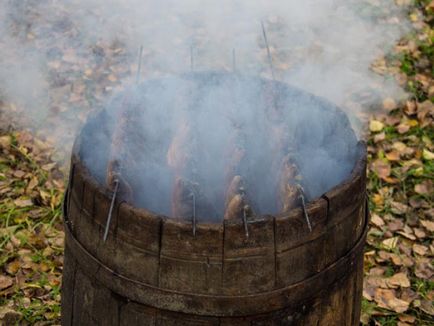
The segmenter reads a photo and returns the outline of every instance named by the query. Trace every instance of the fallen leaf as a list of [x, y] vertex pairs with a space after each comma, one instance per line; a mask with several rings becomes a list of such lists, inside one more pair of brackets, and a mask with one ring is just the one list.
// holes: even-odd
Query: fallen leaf
[[8, 264], [7, 263], [6, 270], [7, 272], [12, 275], [16, 274], [19, 269], [20, 269], [21, 265], [21, 264], [19, 260], [15, 260]]
[[16, 206], [21, 208], [31, 206], [33, 205], [33, 203], [31, 199], [17, 199], [13, 201]]
[[411, 315], [399, 315], [398, 317], [400, 321], [412, 324], [413, 323], [415, 322], [416, 319], [417, 318]]
[[434, 316], [434, 309], [433, 302], [428, 300], [421, 300], [421, 302], [420, 309], [426, 313], [432, 316]]
[[385, 224], [382, 218], [376, 214], [374, 212], [371, 216], [371, 222], [375, 225], [379, 227], [384, 226]]
[[433, 191], [433, 185], [431, 180], [426, 180], [419, 184], [416, 184], [414, 188], [415, 192], [422, 195], [427, 195], [432, 193]]
[[372, 164], [372, 169], [378, 176], [379, 177], [383, 179], [389, 176], [391, 172], [391, 167], [389, 163], [381, 159], [376, 159]]
[[403, 134], [409, 131], [410, 130], [410, 126], [407, 124], [402, 123], [398, 125], [397, 128], [398, 133]]
[[369, 128], [371, 132], [379, 132], [384, 128], [384, 124], [380, 121], [376, 120], [371, 120], [370, 123]]
[[7, 149], [11, 149], [10, 148], [12, 141], [10, 136], [8, 135], [4, 136], [0, 136], [0, 148], [3, 148], [9, 150]]
[[395, 249], [398, 243], [398, 237], [393, 237], [382, 241], [383, 246], [386, 250], [390, 250]]
[[406, 205], [402, 203], [394, 201], [392, 201], [391, 204], [391, 210], [394, 214], [401, 215], [407, 213], [409, 207]]
[[398, 299], [394, 290], [384, 289], [378, 288], [377, 290], [376, 288], [374, 299], [377, 303], [379, 307], [387, 309], [394, 311], [398, 313], [402, 313], [406, 311], [409, 307], [409, 303], [405, 301]]
[[422, 245], [418, 244], [413, 244], [413, 246], [412, 248], [414, 253], [415, 253], [421, 256], [425, 256], [426, 252], [427, 254], [428, 248]]
[[395, 274], [387, 280], [388, 284], [391, 288], [402, 287], [410, 287], [410, 282], [406, 274], [404, 273], [399, 273]]
[[13, 283], [13, 279], [11, 277], [3, 275], [0, 275], [0, 290], [6, 289], [6, 288], [10, 287]]
[[383, 102], [383, 108], [388, 111], [391, 111], [397, 108], [397, 105], [394, 99], [390, 98], [385, 98]]
[[434, 221], [422, 220], [420, 222], [428, 231], [433, 232], [434, 232]]
[[392, 161], [399, 161], [400, 159], [400, 154], [397, 150], [393, 150], [390, 152], [386, 153], [386, 156], [387, 160]]
[[426, 279], [430, 279], [434, 274], [432, 265], [431, 265], [429, 260], [425, 259], [417, 262], [416, 261], [415, 274], [418, 278]]
[[434, 153], [426, 149], [423, 149], [423, 158], [426, 160], [433, 160], [434, 158]]

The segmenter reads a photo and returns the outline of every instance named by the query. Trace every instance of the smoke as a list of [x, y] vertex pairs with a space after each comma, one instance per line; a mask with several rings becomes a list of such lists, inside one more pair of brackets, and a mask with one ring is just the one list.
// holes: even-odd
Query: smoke
[[[140, 79], [144, 80], [194, 71], [235, 71], [247, 75], [257, 75], [270, 78], [270, 68], [260, 22], [265, 25], [277, 79], [322, 97], [343, 108], [353, 120], [361, 110], [375, 104], [378, 98], [388, 96], [399, 97], [403, 92], [397, 85], [370, 71], [372, 61], [388, 52], [395, 42], [408, 29], [402, 21], [403, 10], [395, 5], [394, 0], [322, 0], [288, 1], [266, 0], [186, 0], [182, 1], [130, 0], [3, 0], [0, 5], [0, 98], [17, 106], [26, 123], [54, 138], [61, 148], [70, 143], [88, 113], [101, 107], [114, 114], [107, 120], [116, 121], [117, 86], [128, 88], [137, 69], [137, 50], [142, 44], [144, 49]], [[222, 155], [223, 145], [233, 132], [220, 112], [230, 109], [233, 118], [257, 126], [245, 131], [249, 136], [258, 135], [256, 145], [247, 145], [256, 156], [251, 160], [261, 162], [270, 149], [260, 153], [268, 130], [257, 110], [252, 110], [261, 90], [257, 83], [240, 85], [236, 97], [227, 95], [233, 85], [225, 85], [211, 89], [201, 88], [204, 93], [199, 106], [204, 110], [194, 117], [196, 128], [206, 140], [202, 145], [210, 148], [209, 154]], [[287, 98], [292, 112], [286, 121], [295, 129], [294, 121], [308, 121], [313, 127], [310, 137], [319, 141], [298, 145], [305, 176], [313, 198], [344, 179], [352, 168], [354, 154], [350, 151], [341, 155], [330, 148], [348, 149], [352, 141], [335, 138], [329, 149], [322, 148], [327, 131], [321, 130], [324, 116], [312, 102]], [[145, 90], [140, 87], [134, 88], [134, 97], [146, 104], [145, 112], [138, 124], [157, 140], [163, 130], [174, 137], [181, 121], [186, 119], [193, 89], [184, 79], [168, 79], [152, 95], [136, 94]], [[159, 176], [171, 174], [154, 164], [151, 170], [138, 166], [151, 176], [142, 182], [152, 182], [152, 172]], [[377, 95], [365, 101], [363, 108], [353, 99], [368, 89]], [[220, 172], [227, 162], [208, 159], [207, 170]], [[317, 173], [325, 163], [330, 178], [319, 182], [322, 177]], [[219, 177], [210, 173], [206, 182], [213, 185]], [[172, 181], [166, 179], [164, 190], [156, 190], [157, 194], [168, 190]], [[109, 137], [111, 133], [101, 130], [99, 137]], [[148, 193], [143, 205], [153, 202]], [[258, 201], [266, 203], [270, 199], [265, 195]], [[94, 173], [103, 175], [105, 166]], [[264, 173], [265, 167], [261, 166], [255, 172]], [[217, 185], [216, 191], [221, 191], [222, 185]], [[95, 163], [101, 158], [94, 156]]]

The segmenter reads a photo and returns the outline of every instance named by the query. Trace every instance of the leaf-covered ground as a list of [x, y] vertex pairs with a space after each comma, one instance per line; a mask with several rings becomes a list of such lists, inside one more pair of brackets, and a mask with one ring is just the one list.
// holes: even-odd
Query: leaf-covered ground
[[[434, 251], [433, 185], [434, 133], [433, 127], [434, 97], [434, 0], [416, 0], [412, 5], [408, 16], [413, 28], [411, 34], [396, 45], [395, 51], [373, 63], [372, 69], [379, 74], [392, 75], [409, 93], [409, 99], [403, 102], [390, 98], [383, 101], [382, 108], [370, 117], [368, 136], [368, 190], [372, 216], [365, 256], [365, 279], [362, 310], [362, 323], [373, 325], [433, 325], [434, 273], [433, 261]], [[50, 325], [59, 323], [63, 240], [61, 212], [60, 206], [66, 177], [66, 164], [59, 164], [60, 149], [54, 150], [50, 140], [27, 131], [7, 128], [21, 111], [11, 103], [2, 102], [0, 98], [0, 230], [0, 325], [27, 324]], [[61, 55], [55, 57], [49, 64], [53, 78], [51, 87], [57, 89], [50, 110], [62, 119], [70, 119], [63, 104], [67, 100], [70, 110], [76, 110], [73, 116], [83, 120], [87, 111], [98, 101], [98, 97], [117, 85], [118, 80], [134, 71], [135, 67], [122, 65], [128, 56], [118, 44], [96, 44], [92, 51], [99, 53], [98, 60], [84, 62], [82, 71], [77, 71], [74, 61], [83, 54], [67, 48]], [[25, 38], [31, 41], [38, 35], [26, 34]], [[68, 80], [73, 75], [74, 81]]]

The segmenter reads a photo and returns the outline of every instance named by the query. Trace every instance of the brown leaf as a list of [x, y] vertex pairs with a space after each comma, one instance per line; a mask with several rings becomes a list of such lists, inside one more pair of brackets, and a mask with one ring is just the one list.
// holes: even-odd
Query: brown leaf
[[425, 220], [421, 220], [420, 222], [428, 231], [433, 232], [434, 232], [434, 222], [432, 221]]
[[409, 307], [409, 303], [405, 301], [398, 299], [394, 290], [384, 289], [378, 288], [377, 290], [376, 288], [374, 299], [377, 303], [379, 307], [387, 309], [394, 311], [398, 313], [402, 313], [406, 311]]
[[384, 223], [383, 219], [379, 216], [377, 214], [373, 213], [371, 216], [371, 222], [375, 225], [379, 227], [384, 226], [385, 223]]
[[31, 199], [27, 199], [22, 198], [14, 200], [14, 203], [16, 206], [21, 208], [31, 206], [33, 205], [33, 203]]
[[13, 283], [13, 278], [4, 275], [0, 275], [0, 290], [6, 289], [6, 288], [10, 287]]
[[5, 136], [0, 136], [0, 148], [6, 149], [6, 150], [10, 149], [10, 148], [12, 141], [11, 136], [7, 135]]
[[390, 152], [386, 153], [386, 158], [390, 161], [399, 161], [400, 159], [400, 155], [398, 151], [397, 150], [393, 150]]
[[397, 130], [399, 134], [404, 134], [410, 130], [410, 126], [408, 124], [402, 123], [397, 126]]
[[414, 253], [419, 254], [417, 255], [423, 256], [427, 253], [428, 249], [428, 248], [422, 245], [417, 244], [413, 244], [413, 246], [412, 248]]
[[24, 171], [19, 170], [15, 170], [13, 173], [13, 176], [20, 179], [26, 174]]
[[405, 204], [399, 202], [393, 201], [391, 203], [391, 211], [395, 214], [400, 215], [404, 214], [408, 212], [408, 208], [410, 208]]
[[433, 184], [431, 180], [426, 180], [419, 184], [416, 184], [414, 188], [415, 192], [422, 195], [428, 195], [432, 193], [433, 191]]
[[434, 316], [434, 309], [433, 302], [428, 300], [421, 300], [421, 302], [420, 309], [426, 313], [432, 316]]
[[6, 270], [7, 272], [12, 275], [16, 274], [19, 269], [20, 269], [21, 265], [21, 264], [19, 260], [15, 260], [8, 264], [7, 263]]
[[426, 259], [424, 259], [417, 262], [416, 261], [415, 274], [418, 278], [426, 279], [429, 279], [434, 275], [433, 268], [430, 262], [430, 260]]
[[386, 98], [383, 102], [383, 108], [388, 111], [391, 111], [397, 108], [397, 105], [394, 99], [390, 98]]
[[410, 287], [410, 282], [406, 274], [404, 273], [397, 273], [388, 279], [388, 283], [389, 287], [393, 288], [400, 287]]
[[372, 171], [374, 171], [378, 176], [379, 177], [383, 179], [389, 176], [391, 172], [391, 167], [389, 163], [381, 159], [376, 159], [372, 164]]
[[374, 142], [377, 143], [381, 142], [381, 141], [385, 140], [386, 136], [385, 132], [380, 132], [382, 133], [375, 134], [374, 138]]
[[398, 317], [400, 321], [412, 324], [413, 323], [415, 322], [416, 318], [416, 317], [409, 315], [399, 315]]

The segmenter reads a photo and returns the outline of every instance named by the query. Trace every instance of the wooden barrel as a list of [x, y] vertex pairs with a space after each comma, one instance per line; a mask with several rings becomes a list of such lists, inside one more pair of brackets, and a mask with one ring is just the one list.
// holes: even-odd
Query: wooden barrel
[[70, 180], [65, 202], [65, 223], [66, 243], [62, 290], [62, 325], [256, 325], [359, 325], [363, 271], [363, 250], [367, 227], [367, 214], [365, 192], [366, 154], [362, 143], [358, 161], [349, 179], [307, 205], [307, 211], [313, 228], [310, 232], [301, 208], [281, 216], [264, 216], [248, 223], [249, 238], [245, 233], [242, 221], [226, 221], [220, 224], [198, 224], [195, 236], [190, 222], [165, 218], [122, 202], [116, 203], [107, 241], [102, 240], [111, 198], [111, 194], [96, 182], [81, 161], [79, 140], [73, 150]]

